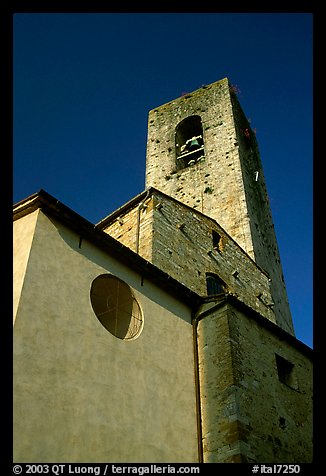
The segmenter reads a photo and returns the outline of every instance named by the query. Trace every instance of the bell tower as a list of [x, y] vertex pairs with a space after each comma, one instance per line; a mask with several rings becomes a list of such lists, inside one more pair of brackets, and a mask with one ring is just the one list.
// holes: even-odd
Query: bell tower
[[280, 259], [256, 137], [239, 103], [236, 95], [227, 78], [221, 80], [178, 98], [149, 112], [146, 173], [146, 187], [153, 187], [206, 215], [214, 219], [270, 277], [271, 294], [273, 298], [276, 320], [287, 332], [294, 333]]

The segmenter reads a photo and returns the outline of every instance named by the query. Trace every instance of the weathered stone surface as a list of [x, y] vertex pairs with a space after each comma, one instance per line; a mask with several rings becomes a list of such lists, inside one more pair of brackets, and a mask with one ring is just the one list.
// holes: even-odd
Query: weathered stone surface
[[[213, 218], [270, 276], [275, 316], [279, 325], [292, 334], [293, 326], [284, 283], [278, 248], [273, 225], [263, 171], [255, 135], [249, 124], [227, 79], [223, 79], [177, 99], [150, 111], [148, 121], [147, 161], [146, 172], [146, 187], [152, 186], [164, 192], [168, 195]], [[177, 166], [178, 160], [176, 154], [176, 129], [182, 120], [195, 115], [200, 116], [203, 130], [204, 148], [204, 159], [180, 170]]]
[[[294, 337], [274, 231], [256, 141], [234, 94], [225, 79], [150, 111], [147, 156], [147, 189], [94, 227], [44, 192], [17, 205], [15, 210], [14, 241], [15, 254], [14, 281], [15, 342], [14, 347], [14, 461], [43, 462], [171, 462], [282, 463], [312, 462], [312, 351]], [[127, 343], [107, 331], [93, 312], [90, 294], [93, 279], [104, 273], [113, 274], [130, 286], [142, 312], [142, 333]], [[181, 151], [195, 137], [203, 137], [204, 142], [189, 161]], [[218, 276], [225, 292], [209, 293], [206, 278], [209, 273]]]
[[[152, 189], [144, 207], [142, 198], [132, 206], [122, 210], [120, 215], [107, 222], [104, 231], [135, 251], [138, 235], [138, 242], [139, 254], [200, 295], [207, 295], [206, 278], [206, 273], [216, 273], [226, 285], [226, 291], [236, 296], [243, 302], [270, 320], [276, 322], [273, 310], [269, 278], [230, 236], [213, 220], [156, 190]], [[221, 237], [218, 249], [213, 248], [213, 230]]]
[[[233, 457], [242, 462], [272, 462], [295, 463], [312, 462], [312, 361], [296, 347], [278, 337], [266, 327], [261, 326], [247, 315], [237, 310], [229, 304], [225, 304], [216, 311], [200, 320], [198, 324], [198, 345], [204, 462], [234, 462]], [[298, 386], [294, 388], [280, 381], [276, 364], [275, 354], [279, 354], [293, 364], [293, 370]]]

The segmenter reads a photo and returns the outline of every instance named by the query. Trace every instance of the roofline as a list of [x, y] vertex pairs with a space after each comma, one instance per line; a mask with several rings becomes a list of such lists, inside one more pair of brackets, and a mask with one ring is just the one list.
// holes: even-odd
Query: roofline
[[212, 87], [218, 84], [218, 83], [225, 82], [225, 81], [229, 84], [230, 84], [229, 77], [225, 77], [221, 79], [208, 84], [204, 84], [200, 87], [194, 90], [189, 92], [183, 93], [179, 96], [165, 103], [161, 104], [161, 105], [149, 110], [149, 114], [150, 114], [154, 111], [158, 110], [174, 102], [181, 100], [190, 95], [192, 95], [201, 92], [201, 91]]
[[226, 293], [223, 295], [215, 296], [214, 298], [210, 297], [202, 297], [203, 302], [210, 302], [215, 301], [217, 304], [202, 312], [200, 312], [194, 320], [198, 321], [208, 316], [218, 308], [228, 303], [233, 306], [248, 317], [253, 319], [260, 325], [275, 335], [281, 340], [285, 341], [312, 360], [314, 353], [313, 349], [303, 342], [296, 338], [296, 336], [291, 334], [277, 324], [268, 319], [239, 299], [234, 295], [230, 293]]
[[[150, 278], [152, 282], [166, 290], [177, 299], [190, 306], [195, 306], [197, 310], [203, 303], [215, 301], [216, 297], [199, 295], [118, 241], [89, 221], [42, 189], [38, 192], [33, 194], [14, 205], [13, 216], [14, 221], [33, 212], [38, 209], [42, 210], [46, 215], [53, 217], [79, 234], [82, 238], [87, 239], [105, 252], [108, 252], [125, 265], [131, 266], [141, 274]], [[313, 350], [294, 336], [260, 314], [231, 294], [226, 294], [223, 299], [219, 298], [219, 304], [228, 302], [254, 319], [281, 339], [286, 341], [311, 358]], [[145, 198], [149, 191], [163, 193], [151, 187], [140, 194], [108, 217], [118, 214], [118, 211], [132, 205], [141, 199]], [[200, 314], [201, 318], [211, 313], [216, 306]], [[215, 220], [204, 216], [215, 222]]]
[[39, 209], [49, 216], [56, 219], [76, 232], [83, 238], [89, 240], [104, 251], [108, 252], [124, 264], [135, 269], [140, 273], [148, 277], [153, 282], [166, 290], [175, 297], [185, 303], [192, 306], [198, 306], [203, 299], [196, 293], [148, 261], [114, 238], [80, 215], [48, 193], [41, 189], [40, 191], [17, 203], [14, 207], [13, 217], [14, 221]]
[[104, 228], [105, 228], [108, 223], [110, 223], [116, 218], [127, 212], [129, 209], [133, 208], [133, 206], [144, 199], [145, 199], [146, 195], [156, 192], [163, 193], [153, 187], [149, 187], [142, 192], [137, 195], [105, 217], [96, 224], [97, 227], [102, 230]]
[[218, 226], [228, 238], [228, 239], [232, 241], [263, 274], [268, 278], [271, 278], [267, 271], [260, 267], [254, 260], [232, 237], [215, 219], [205, 214], [166, 194], [160, 190], [153, 187], [148, 187], [147, 189], [133, 198], [116, 210], [114, 211], [99, 222], [95, 225], [100, 229], [103, 229], [114, 220], [119, 217], [123, 214], [128, 212], [135, 205], [139, 202], [146, 199], [147, 195], [151, 195], [155, 193], [160, 194], [166, 198], [186, 208], [190, 211], [212, 222]]

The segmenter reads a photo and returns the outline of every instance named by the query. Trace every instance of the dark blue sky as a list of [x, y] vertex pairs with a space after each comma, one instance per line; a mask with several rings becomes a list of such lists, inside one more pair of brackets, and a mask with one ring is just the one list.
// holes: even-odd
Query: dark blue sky
[[283, 267], [284, 275], [297, 338], [312, 347], [312, 175], [313, 169], [312, 148], [312, 59], [313, 15], [307, 13], [50, 13], [16, 13], [14, 17], [14, 161], [14, 203], [18, 202], [42, 188], [94, 224], [144, 189], [148, 111], [188, 92], [226, 77], [240, 90], [238, 98], [257, 135]]

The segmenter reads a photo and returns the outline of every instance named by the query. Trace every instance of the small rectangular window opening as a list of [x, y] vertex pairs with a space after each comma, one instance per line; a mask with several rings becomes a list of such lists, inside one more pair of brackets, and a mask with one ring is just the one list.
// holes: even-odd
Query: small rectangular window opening
[[298, 389], [297, 379], [296, 378], [294, 368], [294, 364], [293, 364], [279, 355], [275, 354], [277, 368], [279, 381], [294, 389]]

